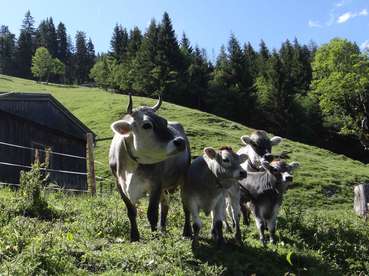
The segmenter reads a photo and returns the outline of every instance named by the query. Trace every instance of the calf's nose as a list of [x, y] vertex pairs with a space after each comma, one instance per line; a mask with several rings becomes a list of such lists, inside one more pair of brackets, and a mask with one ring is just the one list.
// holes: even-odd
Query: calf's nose
[[243, 170], [241, 170], [240, 173], [240, 178], [243, 179], [247, 177], [247, 172]]
[[185, 141], [184, 139], [180, 137], [176, 137], [173, 141], [173, 143], [176, 147], [179, 150], [183, 150], [185, 147]]
[[293, 181], [293, 177], [291, 176], [287, 176], [286, 179], [287, 182], [292, 182]]
[[273, 160], [273, 155], [269, 153], [267, 153], [262, 157], [268, 162], [272, 162]]

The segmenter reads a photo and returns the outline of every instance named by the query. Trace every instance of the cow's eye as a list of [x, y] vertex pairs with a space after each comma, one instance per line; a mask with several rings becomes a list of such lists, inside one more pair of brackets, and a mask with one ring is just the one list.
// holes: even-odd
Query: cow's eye
[[225, 158], [221, 160], [225, 163], [229, 163], [230, 162], [229, 158]]
[[147, 130], [152, 128], [152, 125], [149, 123], [144, 123], [142, 126], [142, 128]]

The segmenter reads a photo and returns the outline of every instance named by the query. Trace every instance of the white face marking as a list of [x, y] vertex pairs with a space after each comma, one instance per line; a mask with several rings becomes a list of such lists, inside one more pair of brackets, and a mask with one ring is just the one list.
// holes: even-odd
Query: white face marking
[[157, 135], [154, 130], [153, 124], [151, 121], [150, 117], [143, 112], [137, 111], [132, 116], [126, 115], [123, 119], [112, 124], [112, 128], [116, 134], [121, 135], [123, 131], [116, 131], [121, 129], [117, 127], [114, 128], [117, 122], [124, 122], [124, 126], [129, 125], [129, 131], [123, 135], [131, 153], [137, 160], [140, 164], [154, 164], [163, 161], [177, 153], [178, 151], [173, 142], [174, 138], [167, 141], [158, 139]]

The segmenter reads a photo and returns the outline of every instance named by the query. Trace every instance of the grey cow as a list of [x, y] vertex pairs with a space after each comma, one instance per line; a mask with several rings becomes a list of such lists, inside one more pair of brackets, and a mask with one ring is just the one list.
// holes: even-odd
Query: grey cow
[[168, 123], [167, 120], [159, 116], [155, 113], [160, 107], [162, 102], [161, 97], [156, 105], [152, 107], [140, 107], [136, 109], [132, 109], [132, 97], [129, 95], [129, 102], [127, 112], [122, 119], [113, 123], [111, 127], [115, 134], [110, 147], [109, 158], [109, 163], [112, 173], [116, 178], [118, 190], [127, 208], [127, 211], [131, 226], [130, 237], [131, 241], [139, 241], [139, 234], [136, 221], [137, 210], [135, 206], [138, 200], [149, 192], [149, 203], [147, 215], [153, 232], [157, 229], [158, 219], [159, 203], [160, 201], [160, 225], [164, 230], [166, 222], [166, 218], [169, 207], [166, 196], [166, 191], [172, 191], [183, 182], [186, 173], [190, 163], [190, 149], [189, 144], [182, 126], [178, 123]]
[[242, 193], [241, 199], [241, 203], [247, 202], [255, 217], [255, 221], [259, 232], [261, 242], [265, 244], [264, 230], [268, 229], [270, 234], [270, 242], [275, 243], [275, 237], [276, 219], [280, 207], [282, 203], [283, 195], [286, 191], [293, 181], [292, 171], [299, 167], [299, 162], [293, 162], [288, 164], [283, 160], [274, 161], [270, 163], [262, 159], [261, 165], [264, 169], [264, 171], [258, 172], [248, 172], [248, 176], [247, 179], [240, 181]]
[[[212, 214], [212, 234], [214, 239], [219, 243], [223, 243], [222, 223], [225, 216], [225, 192], [232, 186], [238, 186], [238, 180], [243, 179], [247, 176], [246, 171], [239, 165], [247, 159], [247, 155], [238, 155], [229, 147], [223, 147], [218, 150], [209, 147], [204, 149], [204, 154], [193, 161], [189, 169], [187, 178], [181, 191], [183, 205], [185, 217], [185, 221], [183, 235], [187, 237], [192, 237], [191, 220], [191, 215], [193, 220], [194, 244], [198, 242], [198, 237], [202, 224], [199, 215], [200, 210], [204, 211], [206, 215]], [[239, 224], [237, 224], [236, 238], [240, 243], [241, 237]]]

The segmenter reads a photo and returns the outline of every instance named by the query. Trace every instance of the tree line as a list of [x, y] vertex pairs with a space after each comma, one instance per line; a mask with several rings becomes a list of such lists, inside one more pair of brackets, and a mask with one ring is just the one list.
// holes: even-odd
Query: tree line
[[[35, 77], [42, 80], [63, 83], [76, 83], [81, 84], [91, 81], [89, 74], [90, 70], [94, 64], [96, 59], [94, 47], [92, 40], [87, 38], [86, 33], [78, 31], [75, 36], [75, 45], [71, 37], [67, 32], [66, 27], [61, 21], [56, 27], [51, 16], [41, 21], [36, 29], [34, 19], [28, 10], [23, 20], [18, 38], [11, 32], [8, 27], [4, 25], [0, 26], [0, 74], [4, 74], [31, 79]], [[35, 55], [38, 48], [39, 52]]]
[[[66, 34], [64, 23], [60, 23], [55, 32], [51, 18], [43, 21], [37, 29], [33, 31], [33, 20], [27, 12], [18, 40], [3, 26], [0, 35], [0, 73], [31, 78], [32, 57], [37, 47], [41, 46], [47, 49], [51, 58], [58, 58], [65, 66], [65, 73], [63, 78], [55, 74], [53, 82], [82, 83], [93, 80], [97, 86], [119, 93], [130, 93], [141, 96], [156, 97], [160, 93], [165, 100], [225, 117], [255, 128], [264, 129], [279, 135], [330, 149], [366, 161], [364, 152], [359, 142], [369, 148], [368, 112], [369, 108], [369, 60], [367, 51], [361, 51], [357, 45], [345, 39], [336, 38], [324, 45], [318, 47], [315, 43], [301, 44], [297, 39], [284, 41], [278, 49], [270, 49], [263, 40], [255, 49], [249, 41], [242, 44], [233, 33], [224, 47], [222, 46], [215, 62], [210, 61], [205, 50], [196, 45], [192, 45], [188, 37], [184, 34], [178, 39], [168, 13], [164, 13], [161, 22], [153, 20], [144, 32], [137, 27], [128, 30], [120, 24], [114, 26], [110, 50], [95, 57], [93, 45], [82, 32], [77, 32], [75, 48]], [[22, 47], [27, 41], [32, 47]], [[18, 70], [19, 63], [24, 71]]]

